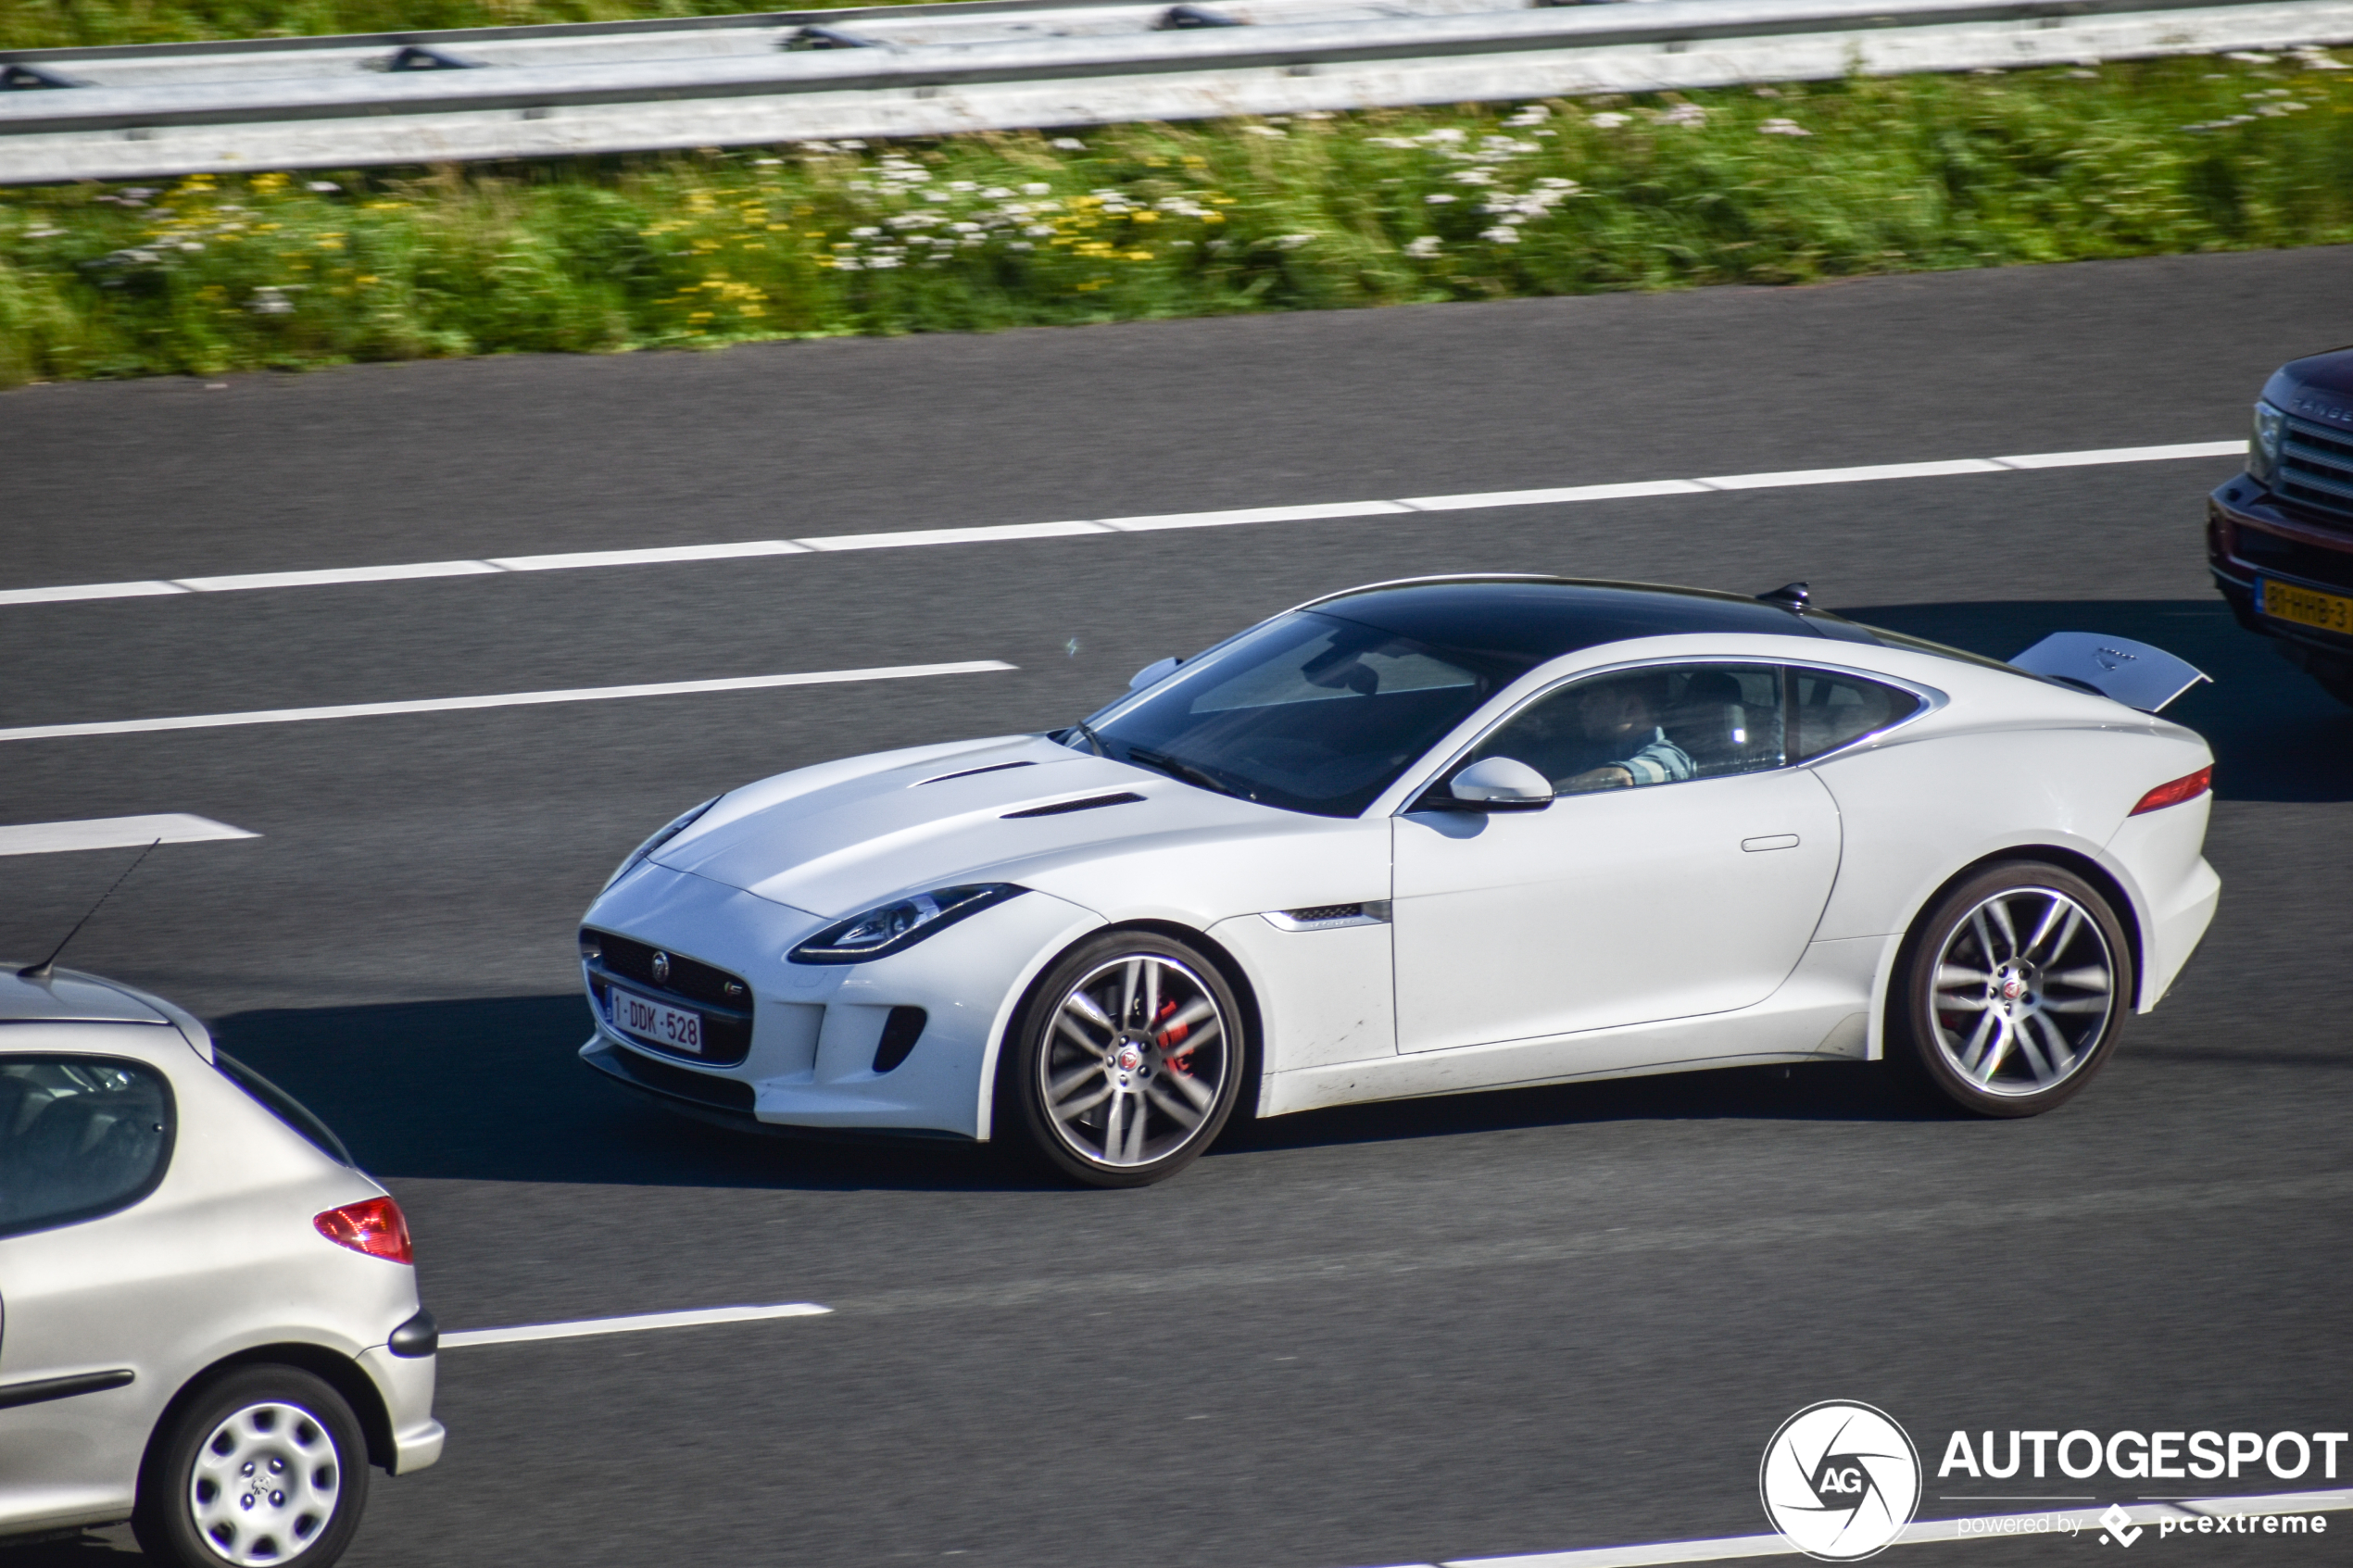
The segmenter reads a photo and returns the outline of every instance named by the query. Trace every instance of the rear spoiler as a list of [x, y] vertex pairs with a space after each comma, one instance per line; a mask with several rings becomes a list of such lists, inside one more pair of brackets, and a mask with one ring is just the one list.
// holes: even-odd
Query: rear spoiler
[[2158, 713], [2194, 686], [2211, 678], [2182, 659], [2152, 646], [2127, 639], [2081, 632], [2060, 632], [2048, 636], [2007, 660], [2015, 669], [2103, 696], [2144, 712]]

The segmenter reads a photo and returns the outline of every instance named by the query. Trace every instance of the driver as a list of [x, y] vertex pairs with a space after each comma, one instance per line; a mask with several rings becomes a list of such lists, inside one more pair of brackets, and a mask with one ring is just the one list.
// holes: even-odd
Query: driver
[[1657, 705], [1646, 682], [1621, 679], [1599, 681], [1575, 696], [1576, 722], [1587, 744], [1602, 755], [1615, 759], [1575, 774], [1555, 786], [1563, 794], [1690, 780], [1697, 771], [1691, 757], [1667, 736], [1658, 721]]

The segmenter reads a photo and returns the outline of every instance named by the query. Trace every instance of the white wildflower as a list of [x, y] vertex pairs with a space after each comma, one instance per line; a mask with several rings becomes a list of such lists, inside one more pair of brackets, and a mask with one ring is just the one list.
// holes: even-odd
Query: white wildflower
[[2237, 51], [2225, 54], [2224, 58], [2247, 64], [2269, 65], [2276, 62], [2277, 56], [2270, 54], [2249, 51]]
[[1676, 105], [1656, 116], [1656, 123], [1663, 125], [1702, 125], [1705, 123], [1707, 112], [1704, 106], [1689, 102]]
[[763, 157], [753, 160], [757, 166], [777, 166], [782, 163], [783, 159], [773, 157]]
[[1086, 145], [1081, 140], [1070, 137], [1053, 138], [1049, 144], [1055, 149], [1070, 151], [1086, 151]]
[[1011, 197], [1013, 194], [1009, 188], [993, 186], [981, 191], [980, 195], [986, 200], [1003, 200]]
[[836, 147], [840, 150], [862, 151], [866, 149], [867, 144], [864, 140], [844, 139], [836, 143]]
[[950, 226], [954, 232], [970, 234], [982, 232], [980, 224], [969, 221], [956, 221]]
[[1444, 193], [1428, 194], [1425, 198], [1426, 202], [1432, 205], [1437, 205], [1452, 203], [1458, 199], [1454, 194]]
[[1247, 133], [1272, 138], [1287, 138], [1287, 132], [1273, 126], [1258, 124], [1249, 124], [1240, 128]]
[[1571, 179], [1554, 176], [1546, 176], [1538, 178], [1535, 183], [1540, 187], [1553, 191], [1567, 193], [1579, 189], [1579, 182]]
[[286, 298], [284, 288], [278, 286], [262, 286], [255, 289], [247, 301], [246, 307], [250, 312], [259, 315], [280, 315], [291, 313], [295, 307], [293, 302]]
[[1494, 180], [1494, 170], [1483, 168], [1472, 168], [1454, 171], [1449, 178], [1457, 182], [1475, 185], [1484, 185], [1492, 184]]
[[1035, 246], [1029, 241], [1011, 241], [1007, 247], [1010, 251], [1022, 252], [1028, 252], [1034, 250]]
[[1366, 139], [1366, 144], [1394, 149], [1414, 149], [1419, 144], [1411, 139], [1390, 136], [1377, 136]]
[[1051, 238], [1056, 232], [1051, 224], [1034, 224], [1024, 229], [1024, 233], [1034, 238]]
[[1460, 143], [1466, 139], [1466, 132], [1457, 128], [1439, 128], [1427, 132], [1416, 139], [1420, 143], [1428, 145], [1439, 145]]
[[975, 182], [968, 181], [955, 181], [949, 183], [949, 189], [955, 192], [967, 193], [977, 191], [979, 187]]
[[1506, 244], [1517, 244], [1521, 235], [1511, 227], [1496, 226], [1482, 232], [1480, 237], [1492, 243]]
[[1440, 253], [1442, 244], [1437, 235], [1422, 235], [1408, 243], [1403, 248], [1403, 255], [1419, 259], [1431, 258]]
[[879, 228], [871, 226], [852, 228], [849, 232], [852, 238], [873, 238], [878, 236], [881, 232]]
[[1550, 117], [1550, 110], [1545, 105], [1536, 104], [1524, 107], [1515, 114], [1500, 123], [1508, 128], [1528, 128], [1541, 124]]
[[1596, 129], [1608, 130], [1618, 128], [1628, 123], [1630, 118], [1628, 114], [1613, 111], [1605, 111], [1589, 116], [1588, 124]]
[[1287, 250], [1296, 249], [1311, 242], [1318, 236], [1312, 233], [1295, 233], [1277, 236], [1270, 242], [1279, 248]]
[[1761, 134], [1804, 137], [1812, 133], [1788, 118], [1776, 117], [1766, 119], [1756, 128]]
[[920, 193], [922, 199], [937, 203], [947, 203], [952, 199], [950, 192], [941, 190], [925, 190]]

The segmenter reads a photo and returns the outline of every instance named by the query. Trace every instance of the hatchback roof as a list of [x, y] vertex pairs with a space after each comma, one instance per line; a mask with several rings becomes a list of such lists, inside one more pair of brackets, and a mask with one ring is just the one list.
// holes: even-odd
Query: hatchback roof
[[1372, 585], [1309, 603], [1301, 608], [1350, 620], [1431, 646], [1483, 652], [1530, 664], [1614, 642], [1654, 636], [1707, 633], [1813, 636], [1873, 643], [1879, 640], [1860, 626], [1831, 615], [1722, 593], [1647, 584], [1534, 576], [1492, 576], [1433, 579]]
[[13, 968], [0, 968], [0, 1023], [54, 1022], [110, 1022], [163, 1024], [170, 1020], [141, 1000], [100, 978], [75, 971], [57, 970], [46, 980], [29, 980], [19, 975]]

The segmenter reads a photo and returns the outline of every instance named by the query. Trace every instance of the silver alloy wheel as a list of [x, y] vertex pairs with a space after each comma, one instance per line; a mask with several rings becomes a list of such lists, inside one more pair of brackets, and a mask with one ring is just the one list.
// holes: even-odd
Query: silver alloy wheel
[[197, 1530], [218, 1558], [241, 1567], [286, 1562], [308, 1548], [332, 1521], [341, 1494], [342, 1461], [326, 1424], [298, 1406], [271, 1400], [245, 1406], [220, 1422], [197, 1451], [190, 1481], [189, 1505]]
[[1105, 962], [1084, 975], [1063, 996], [1038, 1059], [1041, 1102], [1058, 1137], [1084, 1160], [1109, 1167], [1134, 1167], [1158, 1161], [1183, 1148], [1207, 1123], [1218, 1103], [1232, 1060], [1228, 1023], [1212, 990], [1185, 964], [1161, 954], [1136, 954]]
[[2005, 889], [1982, 900], [1953, 926], [1935, 962], [1930, 1004], [1937, 1049], [1961, 1080], [1980, 1092], [2009, 1098], [2041, 1094], [2068, 1080], [2095, 1051], [2108, 1029], [2114, 1010], [2116, 964], [2100, 922], [2074, 898], [2052, 888], [2030, 885]]

